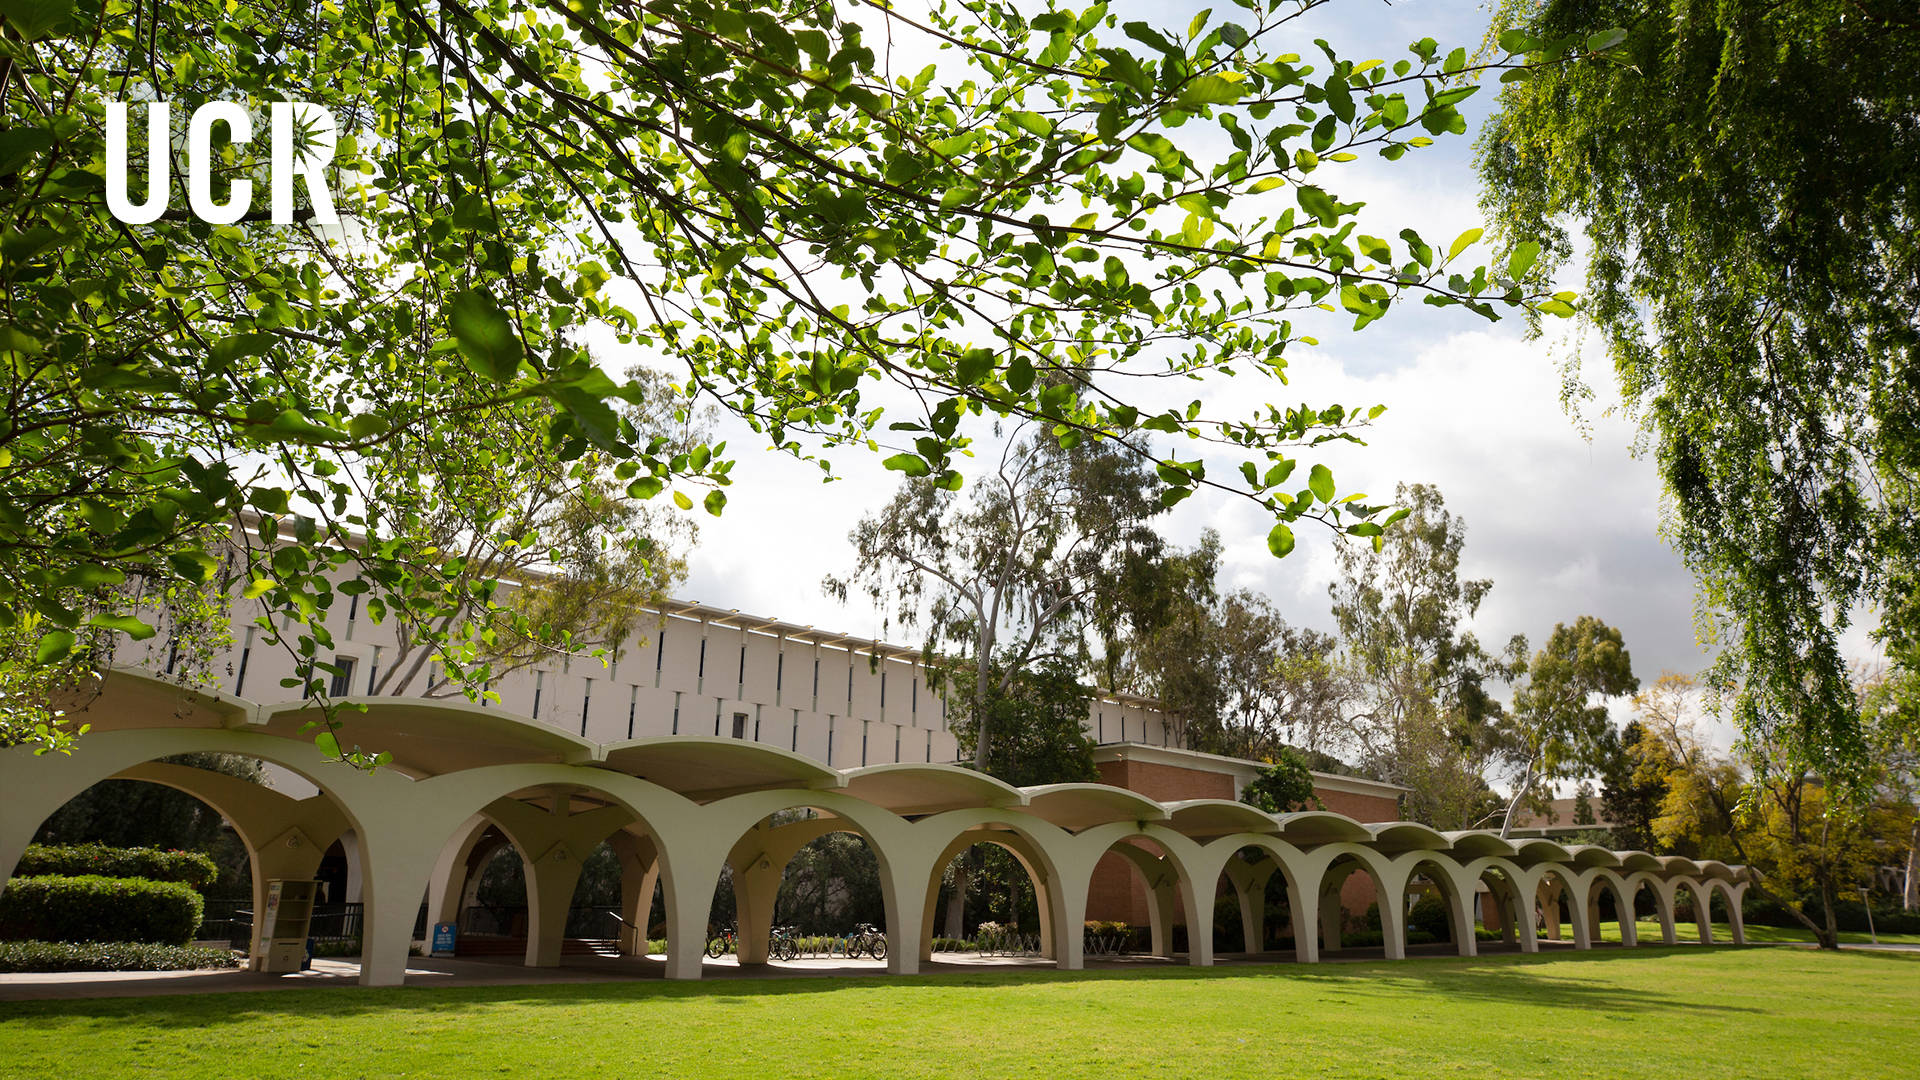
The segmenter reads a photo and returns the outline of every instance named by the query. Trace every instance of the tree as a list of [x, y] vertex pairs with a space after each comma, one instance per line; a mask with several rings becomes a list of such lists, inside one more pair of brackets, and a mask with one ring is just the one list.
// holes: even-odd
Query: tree
[[[1000, 0], [936, 9], [922, 20], [873, 3], [873, 36], [836, 5], [418, 0], [70, 5], [52, 0], [9, 13], [0, 205], [8, 220], [0, 436], [0, 619], [45, 618], [29, 663], [72, 662], [84, 631], [146, 635], [151, 629], [116, 587], [217, 576], [210, 544], [239, 528], [260, 537], [233, 578], [287, 624], [305, 676], [326, 659], [325, 613], [341, 580], [367, 583], [367, 607], [431, 640], [449, 604], [512, 622], [493, 581], [463, 582], [413, 527], [364, 512], [369, 475], [446, 475], [420, 452], [463, 452], [437, 435], [448, 422], [537, 398], [549, 406], [542, 452], [590, 477], [589, 450], [607, 455], [628, 495], [723, 509], [730, 464], [721, 445], [681, 449], [639, 430], [616, 406], [644, 402], [646, 387], [609, 376], [593, 343], [608, 340], [652, 359], [784, 452], [816, 458], [837, 446], [877, 447], [887, 467], [950, 487], [981, 423], [1032, 418], [1062, 447], [1105, 440], [1152, 468], [1151, 494], [1173, 503], [1202, 485], [1238, 492], [1272, 515], [1269, 549], [1284, 556], [1303, 520], [1370, 537], [1391, 520], [1384, 508], [1344, 498], [1323, 464], [1297, 492], [1285, 487], [1305, 447], [1354, 434], [1379, 412], [1342, 405], [1256, 408], [1243, 414], [1152, 403], [1141, 387], [1244, 370], [1283, 375], [1295, 308], [1337, 303], [1364, 327], [1404, 296], [1476, 311], [1554, 306], [1495, 272], [1458, 263], [1468, 243], [1364, 236], [1330, 178], [1360, 152], [1396, 159], [1464, 126], [1466, 54], [1424, 39], [1395, 64], [1275, 56], [1275, 39], [1317, 0], [1246, 6], [1239, 23], [1197, 18], [1180, 34], [1110, 16], [1104, 4], [1029, 16]], [[334, 158], [285, 222], [239, 204], [232, 222], [213, 224], [175, 205], [138, 224], [109, 212], [108, 103], [130, 96], [179, 104], [152, 143], [136, 107], [127, 138], [132, 193], [172, 190], [162, 174], [192, 102], [242, 103], [265, 123], [271, 102], [304, 101], [297, 150]], [[1243, 467], [1223, 477], [1150, 446], [1153, 431], [1232, 446]], [[272, 183], [264, 146], [237, 139], [215, 145], [221, 179]], [[960, 65], [895, 76], [893, 40], [956, 47]], [[448, 674], [475, 693], [490, 672], [447, 640]]]
[[1162, 548], [1147, 522], [1163, 508], [1145, 495], [1145, 470], [1109, 443], [1086, 444], [1069, 450], [1032, 433], [1014, 432], [991, 475], [965, 495], [924, 478], [908, 478], [882, 512], [860, 522], [850, 534], [858, 565], [851, 578], [827, 577], [822, 587], [842, 600], [856, 584], [901, 627], [925, 625], [929, 664], [946, 667], [962, 708], [975, 767], [988, 772], [996, 754], [995, 703], [1015, 698], [1019, 680], [1050, 665], [1078, 671], [1088, 660], [1087, 626], [1130, 564]]
[[[1511, 770], [1509, 796], [1501, 834], [1510, 836], [1518, 809], [1536, 798], [1538, 785], [1585, 777], [1601, 764], [1611, 723], [1604, 699], [1630, 693], [1639, 688], [1619, 631], [1591, 616], [1580, 616], [1572, 626], [1557, 624], [1548, 642], [1525, 667], [1525, 681], [1516, 687], [1513, 708], [1501, 711], [1488, 737], [1497, 759]], [[1587, 820], [1575, 824], [1593, 824], [1590, 809]]]
[[1665, 530], [1698, 580], [1722, 650], [1714, 679], [1738, 687], [1732, 713], [1749, 739], [1780, 750], [1786, 769], [1814, 768], [1844, 788], [1864, 783], [1869, 770], [1840, 636], [1858, 611], [1875, 610], [1879, 632], [1897, 649], [1920, 638], [1920, 529], [1915, 529], [1920, 462], [1919, 249], [1911, 222], [1920, 199], [1920, 23], [1900, 0], [1817, 0], [1650, 6], [1625, 0], [1511, 0], [1498, 8], [1489, 40], [1596, 36], [1620, 43], [1616, 62], [1537, 70], [1503, 84], [1499, 110], [1479, 139], [1483, 200], [1511, 257], [1539, 283], [1574, 255], [1574, 231], [1582, 237], [1588, 295], [1582, 312], [1605, 344], [1625, 401], [1652, 443], [1667, 498]]
[[1600, 757], [1601, 801], [1602, 813], [1613, 829], [1610, 843], [1615, 849], [1650, 851], [1654, 849], [1653, 824], [1666, 793], [1662, 776], [1637, 769], [1633, 748], [1640, 745], [1646, 734], [1646, 727], [1636, 719], [1628, 722], [1623, 729], [1609, 731]]
[[1241, 801], [1269, 813], [1290, 813], [1301, 810], [1323, 808], [1315, 792], [1315, 784], [1306, 755], [1288, 747], [1282, 747], [1273, 754], [1268, 768], [1246, 786], [1241, 795]]
[[1744, 863], [1760, 871], [1752, 889], [1777, 902], [1812, 933], [1822, 948], [1838, 948], [1835, 903], [1863, 885], [1905, 837], [1912, 809], [1899, 814], [1886, 805], [1864, 805], [1833, 797], [1834, 786], [1812, 771], [1791, 769], [1785, 750], [1747, 742], [1742, 749], [1754, 766], [1749, 770], [1713, 747], [1700, 730], [1701, 711], [1715, 709], [1723, 695], [1701, 688], [1690, 678], [1668, 673], [1635, 700], [1646, 730], [1634, 751], [1643, 769], [1657, 774], [1668, 791], [1653, 829], [1660, 844], [1683, 855]]
[[1920, 910], [1920, 672], [1901, 663], [1864, 681], [1862, 696], [1863, 723], [1871, 758], [1878, 772], [1876, 787], [1879, 799], [1894, 819], [1906, 821], [1902, 882], [1902, 905], [1907, 911]]
[[[615, 463], [600, 451], [589, 451], [573, 463], [557, 461], [542, 444], [555, 412], [550, 403], [535, 401], [457, 419], [427, 434], [433, 446], [393, 445], [409, 464], [396, 470], [389, 460], [370, 461], [366, 500], [369, 518], [387, 522], [393, 539], [446, 555], [444, 596], [421, 634], [413, 631], [423, 618], [401, 619], [396, 652], [382, 667], [371, 694], [449, 697], [467, 690], [461, 680], [434, 680], [429, 663], [452, 653], [459, 668], [484, 667], [493, 681], [547, 658], [555, 644], [575, 652], [618, 652], [632, 628], [635, 610], [656, 605], [686, 576], [686, 552], [698, 533], [692, 519], [632, 497], [609, 479]], [[648, 390], [638, 406], [629, 409], [636, 430], [684, 454], [710, 440], [713, 409], [700, 414], [660, 373], [639, 367], [629, 375]], [[483, 591], [492, 582], [506, 583], [497, 594]]]
[[[986, 701], [981, 723], [965, 713], [954, 721], [953, 730], [963, 754], [973, 754], [980, 770], [1016, 786], [1072, 782], [1097, 782], [1100, 776], [1092, 761], [1093, 742], [1085, 730], [1092, 695], [1080, 682], [1074, 668], [1052, 659], [1007, 681], [990, 669], [995, 689]], [[983, 734], [991, 732], [991, 741], [981, 755]], [[959, 675], [963, 692], [968, 674]]]
[[1491, 796], [1483, 778], [1489, 723], [1501, 707], [1482, 689], [1485, 680], [1503, 678], [1510, 668], [1487, 654], [1473, 634], [1462, 629], [1493, 585], [1489, 579], [1460, 581], [1459, 565], [1466, 524], [1448, 511], [1438, 490], [1418, 483], [1395, 493], [1411, 514], [1375, 554], [1351, 547], [1338, 552], [1341, 580], [1328, 587], [1347, 663], [1357, 687], [1344, 730], [1360, 765], [1384, 780], [1411, 787], [1406, 806], [1409, 817], [1445, 827], [1470, 827], [1488, 813]]

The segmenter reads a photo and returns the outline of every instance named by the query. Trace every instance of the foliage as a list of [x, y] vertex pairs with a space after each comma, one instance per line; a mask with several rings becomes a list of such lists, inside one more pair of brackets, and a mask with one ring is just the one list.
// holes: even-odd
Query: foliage
[[1616, 850], [1654, 851], [1653, 824], [1666, 793], [1663, 776], [1656, 771], [1639, 769], [1632, 751], [1645, 736], [1646, 728], [1638, 719], [1631, 720], [1621, 729], [1609, 729], [1601, 755], [1600, 767], [1602, 816], [1611, 824], [1612, 833], [1608, 846]]
[[221, 948], [128, 942], [86, 942], [0, 941], [0, 973], [111, 971], [159, 971], [227, 969], [240, 967], [240, 961], [233, 951]]
[[1331, 658], [1337, 642], [1329, 635], [1289, 625], [1268, 599], [1248, 589], [1222, 590], [1216, 584], [1222, 547], [1218, 533], [1208, 528], [1191, 551], [1167, 550], [1157, 558], [1133, 558], [1127, 566], [1115, 601], [1108, 608], [1113, 624], [1102, 629], [1104, 653], [1098, 665], [1111, 688], [1154, 698], [1164, 708], [1178, 746], [1259, 760], [1295, 742], [1317, 752], [1332, 743], [1347, 685]]
[[976, 768], [987, 769], [999, 735], [993, 726], [994, 703], [1012, 701], [1019, 680], [1046, 665], [1077, 669], [1088, 656], [1086, 626], [1130, 569], [1157, 559], [1163, 544], [1147, 523], [1163, 508], [1147, 496], [1148, 472], [1111, 443], [1084, 444], [1069, 451], [1031, 431], [1012, 434], [992, 475], [962, 495], [925, 478], [908, 478], [880, 514], [862, 520], [850, 534], [858, 566], [850, 579], [827, 577], [822, 587], [843, 600], [855, 585], [903, 628], [924, 624], [930, 666], [947, 668], [959, 714], [954, 720], [974, 733], [965, 737]]
[[202, 890], [216, 879], [219, 871], [212, 859], [200, 852], [143, 848], [116, 848], [97, 843], [53, 846], [30, 844], [13, 870], [19, 876], [94, 876], [112, 878], [133, 878], [182, 883]]
[[199, 925], [203, 910], [203, 899], [191, 886], [181, 883], [95, 876], [13, 877], [0, 897], [0, 939], [80, 942], [95, 941], [126, 941], [175, 945], [186, 945]]
[[[991, 745], [981, 753], [982, 726], [965, 715], [952, 718], [951, 726], [963, 756], [972, 755], [982, 771], [1017, 786], [1070, 782], [1095, 782], [1100, 778], [1091, 758], [1094, 743], [1084, 730], [1092, 696], [1067, 664], [1053, 659], [1016, 678], [1002, 691], [997, 669], [989, 673], [996, 677], [996, 690], [984, 705], [985, 730], [994, 733]], [[969, 697], [971, 671], [961, 670], [955, 677], [956, 687]]]
[[[1032, 418], [1057, 445], [1109, 442], [1152, 469], [1149, 493], [1170, 505], [1203, 485], [1239, 493], [1272, 515], [1269, 549], [1283, 556], [1303, 520], [1372, 537], [1391, 515], [1340, 490], [1322, 463], [1294, 490], [1300, 455], [1326, 439], [1352, 439], [1380, 410], [1339, 404], [1230, 410], [1160, 404], [1150, 387], [1247, 371], [1284, 377], [1296, 310], [1337, 305], [1364, 327], [1402, 298], [1476, 311], [1565, 308], [1461, 257], [1477, 233], [1443, 244], [1407, 228], [1387, 239], [1357, 233], [1359, 204], [1336, 194], [1338, 166], [1371, 152], [1393, 160], [1465, 128], [1466, 73], [1487, 68], [1426, 38], [1393, 63], [1278, 53], [1285, 28], [1324, 0], [1249, 0], [1234, 17], [1167, 32], [1093, 7], [1028, 14], [1001, 0], [936, 5], [923, 19], [888, 8], [768, 2], [718, 7], [702, 0], [572, 6], [513, 0], [359, 0], [293, 7], [256, 1], [73, 5], [51, 0], [11, 24], [0, 102], [6, 129], [5, 395], [0, 440], [0, 611], [9, 624], [42, 617], [32, 663], [71, 661], [82, 626], [143, 637], [152, 625], [104, 590], [219, 577], [218, 541], [238, 528], [247, 540], [231, 580], [266, 606], [311, 684], [332, 648], [322, 614], [357, 594], [373, 619], [397, 621], [472, 694], [492, 676], [489, 656], [469, 643], [504, 633], [556, 650], [572, 644], [424, 538], [470, 479], [492, 468], [475, 433], [525, 427], [572, 483], [693, 506], [721, 512], [732, 467], [722, 443], [683, 448], [620, 411], [653, 400], [645, 383], [610, 376], [595, 348], [619, 346], [732, 414], [782, 452], [815, 459], [840, 445], [876, 450], [887, 468], [956, 487], [956, 463], [984, 424]], [[174, 101], [172, 139], [193, 102], [313, 102], [335, 120], [334, 164], [284, 223], [240, 205], [234, 222], [211, 225], [176, 206], [137, 226], [106, 211], [106, 101]], [[1242, 467], [1222, 476], [1148, 445], [1154, 432], [1231, 447]], [[269, 185], [264, 140], [217, 146], [222, 178]], [[476, 523], [486, 543], [552, 551], [554, 536], [512, 536], [506, 510]], [[956, 64], [895, 74], [896, 52], [953, 47]], [[386, 759], [339, 745], [324, 685], [322, 747], [366, 766]], [[149, 148], [136, 109], [130, 145], [136, 191]], [[1563, 41], [1538, 62], [1574, 63], [1594, 49]], [[329, 141], [309, 122], [297, 140], [304, 151]]]
[[1489, 34], [1583, 35], [1626, 26], [1616, 64], [1545, 68], [1503, 85], [1499, 110], [1479, 140], [1485, 204], [1515, 262], [1533, 264], [1528, 281], [1541, 282], [1580, 251], [1589, 293], [1584, 310], [1613, 363], [1625, 403], [1652, 442], [1666, 494], [1665, 530], [1700, 583], [1708, 631], [1724, 645], [1712, 680], [1735, 688], [1731, 713], [1749, 739], [1778, 749], [1782, 769], [1814, 769], [1841, 786], [1860, 785], [1870, 772], [1840, 639], [1856, 612], [1875, 610], [1880, 631], [1897, 649], [1920, 639], [1920, 529], [1915, 528], [1920, 459], [1920, 251], [1912, 225], [1920, 205], [1920, 25], [1902, 0], [1749, 0], [1652, 6], [1627, 0], [1506, 0]]
[[1356, 684], [1344, 733], [1360, 766], [1380, 779], [1408, 786], [1405, 816], [1444, 828], [1472, 827], [1490, 811], [1493, 798], [1482, 777], [1488, 751], [1487, 731], [1502, 709], [1483, 687], [1485, 681], [1506, 677], [1512, 665], [1488, 655], [1473, 634], [1462, 629], [1493, 585], [1489, 579], [1460, 581], [1459, 568], [1466, 523], [1448, 511], [1438, 489], [1418, 484], [1399, 488], [1395, 498], [1409, 507], [1409, 518], [1384, 538], [1379, 553], [1344, 547], [1338, 554], [1341, 579], [1329, 588], [1347, 667]]
[[1452, 919], [1450, 907], [1446, 899], [1438, 895], [1428, 894], [1417, 900], [1408, 911], [1405, 922], [1410, 941], [1415, 933], [1423, 935], [1431, 941], [1443, 942], [1452, 940]]
[[[1496, 715], [1488, 739], [1497, 759], [1511, 770], [1510, 794], [1501, 836], [1510, 835], [1518, 808], [1536, 798], [1537, 785], [1587, 776], [1602, 762], [1612, 724], [1604, 701], [1639, 689], [1620, 631], [1591, 616], [1580, 616], [1572, 626], [1557, 624], [1545, 648], [1535, 653], [1524, 669], [1526, 679], [1515, 688], [1513, 708]], [[1574, 824], [1593, 824], [1590, 807], [1586, 821]]]
[[1270, 765], [1254, 780], [1248, 783], [1241, 794], [1241, 801], [1270, 813], [1290, 813], [1302, 810], [1324, 808], [1315, 793], [1315, 782], [1306, 756], [1289, 747], [1280, 747], [1272, 756]]
[[774, 925], [792, 925], [804, 934], [844, 934], [862, 922], [884, 927], [886, 923], [879, 869], [873, 850], [862, 837], [851, 833], [830, 833], [807, 844], [790, 861], [782, 877], [774, 911]]

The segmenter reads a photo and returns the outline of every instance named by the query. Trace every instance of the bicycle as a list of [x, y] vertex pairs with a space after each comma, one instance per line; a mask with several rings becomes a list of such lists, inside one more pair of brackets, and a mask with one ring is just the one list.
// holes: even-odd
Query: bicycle
[[769, 938], [769, 959], [799, 960], [801, 951], [796, 928], [789, 926], [771, 928]]
[[732, 926], [721, 928], [718, 935], [710, 940], [706, 949], [706, 953], [709, 958], [718, 959], [725, 955], [736, 951], [737, 947], [736, 931]]
[[887, 954], [887, 940], [884, 932], [871, 924], [863, 923], [857, 925], [852, 935], [848, 955], [856, 957], [864, 953], [877, 960], [884, 960]]

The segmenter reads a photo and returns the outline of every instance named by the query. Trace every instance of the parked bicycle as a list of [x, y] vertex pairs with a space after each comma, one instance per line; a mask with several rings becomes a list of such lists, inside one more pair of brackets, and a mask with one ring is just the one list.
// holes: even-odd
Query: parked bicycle
[[735, 928], [731, 926], [720, 928], [717, 936], [709, 940], [706, 951], [708, 957], [716, 959], [736, 951], [737, 947], [737, 938]]
[[855, 957], [865, 954], [877, 960], [884, 960], [887, 954], [887, 940], [884, 931], [869, 923], [862, 923], [857, 925], [850, 939], [848, 954]]
[[799, 937], [796, 928], [791, 926], [772, 927], [769, 937], [769, 959], [796, 960], [800, 958], [801, 952]]

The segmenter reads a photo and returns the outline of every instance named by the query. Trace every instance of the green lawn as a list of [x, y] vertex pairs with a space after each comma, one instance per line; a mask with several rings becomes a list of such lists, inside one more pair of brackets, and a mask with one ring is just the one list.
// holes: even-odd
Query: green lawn
[[359, 991], [352, 988], [0, 1005], [0, 1076], [38, 1079], [300, 1077], [726, 1078], [995, 1077], [1375, 1077], [1716, 1076], [1804, 1078], [1912, 1077], [1920, 1052], [1920, 957], [1881, 953], [1684, 947], [1539, 958], [1419, 959], [1397, 963], [1162, 968], [1065, 976], [1039, 972], [894, 979], [806, 979]]
[[[1776, 943], [1814, 943], [1814, 934], [1801, 927], [1788, 928], [1750, 925], [1746, 928], [1748, 944]], [[1637, 923], [1638, 940], [1643, 943], [1660, 941], [1660, 923], [1650, 920]], [[1698, 941], [1698, 926], [1692, 922], [1676, 922], [1676, 936], [1680, 942], [1693, 943]], [[1879, 933], [1878, 942], [1885, 944], [1920, 944], [1920, 935]], [[1601, 922], [1599, 936], [1602, 941], [1618, 942], [1620, 938], [1617, 924], [1610, 920]], [[1731, 927], [1723, 923], [1715, 923], [1713, 927], [1714, 939], [1717, 944], [1732, 943]], [[1865, 932], [1840, 932], [1839, 939], [1843, 944], [1867, 944], [1871, 939]], [[1563, 936], [1571, 940], [1571, 929], [1563, 926]]]

